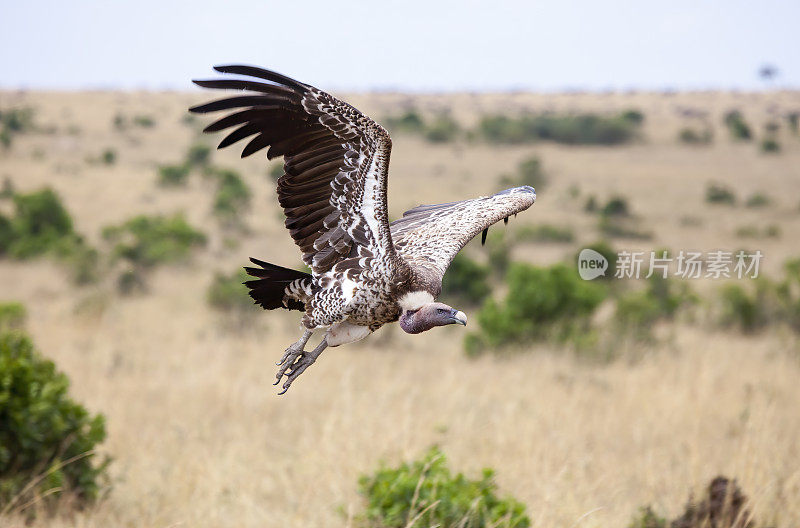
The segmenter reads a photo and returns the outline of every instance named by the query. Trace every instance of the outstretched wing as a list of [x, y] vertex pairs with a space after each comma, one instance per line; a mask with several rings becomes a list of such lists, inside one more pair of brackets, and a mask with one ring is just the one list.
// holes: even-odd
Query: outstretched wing
[[217, 72], [242, 75], [245, 79], [196, 80], [195, 84], [208, 88], [244, 90], [252, 93], [219, 100], [190, 108], [192, 112], [203, 113], [238, 109], [206, 127], [204, 133], [236, 128], [222, 140], [218, 148], [223, 148], [246, 138], [251, 138], [241, 153], [243, 158], [268, 147], [268, 159], [284, 156], [284, 174], [278, 181], [278, 198], [286, 216], [285, 225], [302, 252], [304, 261], [318, 275], [329, 271], [338, 263], [348, 259], [347, 267], [368, 267], [372, 261], [391, 262], [394, 255], [387, 215], [387, 174], [391, 145], [388, 133], [379, 125], [351, 106], [316, 88], [271, 71], [249, 66], [234, 65], [214, 67]]
[[400, 256], [406, 260], [412, 267], [440, 281], [454, 257], [467, 243], [479, 233], [484, 232], [493, 224], [529, 208], [536, 200], [535, 190], [528, 186], [508, 189], [490, 196], [438, 205], [422, 205], [405, 212], [403, 217], [391, 223], [390, 227], [395, 246]]

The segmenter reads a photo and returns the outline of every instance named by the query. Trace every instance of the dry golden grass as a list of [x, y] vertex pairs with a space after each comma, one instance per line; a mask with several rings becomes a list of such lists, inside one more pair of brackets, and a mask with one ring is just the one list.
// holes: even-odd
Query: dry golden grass
[[[642, 359], [597, 366], [539, 344], [511, 358], [467, 360], [460, 351], [461, 329], [443, 328], [415, 338], [389, 327], [361, 344], [330, 350], [281, 398], [272, 385], [275, 359], [298, 334], [296, 313], [260, 313], [242, 329], [206, 307], [205, 290], [215, 271], [231, 271], [250, 255], [292, 266], [300, 260], [283, 229], [262, 157], [240, 161], [236, 152], [215, 153], [215, 163], [240, 169], [257, 194], [247, 220], [252, 230], [231, 250], [210, 214], [211, 189], [196, 177], [187, 189], [167, 190], [156, 187], [156, 164], [180, 161], [194, 135], [180, 120], [184, 108], [202, 98], [195, 94], [105, 93], [0, 93], [0, 108], [19, 103], [36, 107], [39, 123], [57, 125], [58, 134], [19, 136], [11, 151], [0, 154], [0, 178], [7, 174], [21, 191], [51, 185], [62, 195], [81, 232], [100, 245], [99, 229], [139, 213], [182, 211], [211, 235], [210, 246], [185, 265], [160, 269], [150, 279], [148, 295], [121, 299], [108, 281], [92, 287], [74, 288], [55, 263], [0, 261], [0, 298], [25, 301], [30, 314], [28, 326], [38, 347], [72, 377], [74, 397], [107, 416], [109, 436], [102, 449], [112, 456], [113, 489], [105, 501], [73, 516], [38, 520], [36, 526], [114, 527], [347, 526], [360, 507], [356, 478], [379, 464], [417, 456], [432, 443], [440, 444], [456, 469], [474, 473], [486, 465], [496, 468], [501, 489], [527, 503], [534, 527], [624, 526], [639, 506], [650, 503], [669, 514], [678, 514], [690, 489], [699, 489], [720, 472], [736, 478], [752, 499], [754, 516], [782, 528], [800, 526], [800, 367], [795, 340], [773, 333], [748, 339], [698, 326], [678, 326], [666, 342], [639, 350]], [[395, 137], [390, 194], [392, 216], [417, 203], [454, 200], [497, 190], [499, 175], [530, 154], [540, 155], [552, 182], [516, 224], [543, 222], [574, 227], [579, 240], [573, 246], [516, 247], [515, 257], [542, 263], [557, 261], [598, 236], [595, 218], [580, 212], [586, 195], [624, 194], [656, 239], [635, 245], [681, 249], [737, 249], [744, 243], [734, 235], [738, 225], [776, 223], [783, 229], [781, 238], [746, 243], [765, 252], [764, 270], [774, 275], [788, 256], [796, 256], [800, 224], [800, 140], [782, 131], [783, 153], [772, 157], [759, 153], [755, 144], [732, 144], [718, 126], [715, 146], [697, 149], [676, 144], [675, 138], [684, 121], [677, 110], [689, 107], [708, 111], [714, 124], [728, 108], [740, 107], [759, 131], [772, 113], [800, 108], [800, 94], [605, 94], [418, 97], [415, 103], [425, 109], [449, 107], [464, 124], [476, 121], [479, 112], [502, 108], [609, 110], [638, 107], [646, 113], [645, 141], [619, 148], [549, 146], [495, 148], [480, 144], [431, 146], [411, 137]], [[742, 199], [758, 190], [771, 195], [775, 205], [760, 210], [709, 206], [702, 201], [707, 181], [730, 184]], [[356, 106], [377, 117], [393, 112], [412, 98], [388, 94], [351, 97]], [[111, 122], [115, 113], [154, 115], [157, 127], [115, 132]], [[118, 151], [118, 163], [109, 167], [85, 162], [110, 146]], [[699, 219], [700, 226], [681, 225], [686, 215]], [[22, 526], [20, 519], [5, 518], [2, 526]], [[580, 186], [578, 199], [567, 196], [570, 185]], [[80, 128], [80, 134], [67, 134], [70, 124]]]

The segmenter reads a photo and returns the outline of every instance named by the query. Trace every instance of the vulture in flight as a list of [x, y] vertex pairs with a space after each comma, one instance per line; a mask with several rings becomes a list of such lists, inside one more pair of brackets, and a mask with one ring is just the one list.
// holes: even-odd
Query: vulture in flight
[[[387, 323], [398, 321], [404, 331], [413, 335], [443, 325], [468, 323], [465, 313], [435, 300], [441, 291], [442, 278], [453, 258], [470, 240], [493, 224], [529, 208], [537, 198], [533, 187], [526, 186], [507, 189], [490, 196], [436, 205], [421, 205], [405, 212], [402, 218], [390, 223], [387, 214], [387, 189], [391, 139], [384, 128], [348, 104], [316, 88], [269, 70], [243, 65], [215, 66], [215, 71], [237, 77], [194, 81], [200, 87], [245, 91], [240, 94], [190, 108], [192, 113], [229, 112], [205, 128], [204, 132], [228, 131], [218, 149], [248, 139], [241, 156], [246, 157], [268, 147], [267, 158], [284, 157], [284, 173], [277, 182], [277, 197], [286, 217], [285, 224], [312, 273], [297, 271], [254, 259], [246, 271], [255, 279], [245, 282], [254, 301], [267, 310], [279, 308], [302, 311], [302, 337], [286, 349], [279, 363], [275, 385], [285, 379], [281, 394], [315, 361], [326, 347], [334, 347], [364, 338]], [[315, 331], [325, 331], [322, 341], [311, 351], [303, 350]]]

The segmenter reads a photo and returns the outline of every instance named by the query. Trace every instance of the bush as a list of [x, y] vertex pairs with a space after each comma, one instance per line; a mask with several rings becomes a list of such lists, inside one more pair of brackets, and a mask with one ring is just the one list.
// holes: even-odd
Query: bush
[[689, 306], [697, 302], [697, 298], [686, 283], [658, 276], [654, 274], [647, 279], [647, 286], [642, 290], [625, 293], [618, 298], [614, 317], [617, 327], [623, 332], [629, 333], [634, 337], [640, 339], [648, 339], [652, 337], [652, 326], [659, 321], [672, 320], [680, 308]]
[[433, 119], [432, 123], [425, 128], [424, 136], [427, 141], [434, 143], [441, 143], [454, 141], [457, 138], [461, 131], [459, 124], [448, 114], [440, 114]]
[[602, 234], [610, 238], [617, 238], [641, 240], [648, 240], [653, 238], [652, 232], [646, 231], [639, 228], [637, 221], [627, 218], [621, 217], [605, 216], [600, 219], [598, 227]]
[[691, 145], [709, 145], [713, 140], [713, 134], [710, 129], [706, 128], [701, 132], [691, 128], [686, 127], [681, 129], [678, 135], [678, 140], [683, 143]]
[[468, 528], [496, 527], [513, 528], [528, 528], [530, 524], [524, 505], [512, 497], [497, 497], [497, 486], [493, 481], [494, 471], [485, 468], [480, 479], [471, 481], [462, 474], [453, 475], [447, 465], [445, 457], [438, 448], [432, 448], [420, 460], [402, 464], [396, 468], [382, 468], [370, 476], [362, 476], [359, 480], [359, 491], [366, 501], [366, 508], [361, 517], [362, 526], [372, 528], [401, 528], [415, 526], [439, 526], [443, 528], [463, 527]]
[[735, 233], [738, 238], [752, 238], [756, 239], [773, 238], [779, 237], [781, 233], [780, 227], [775, 224], [768, 225], [762, 230], [753, 225], [742, 226], [738, 228]]
[[786, 115], [790, 130], [795, 134], [798, 134], [800, 131], [800, 112], [792, 112]]
[[628, 204], [627, 199], [619, 196], [614, 196], [604, 205], [600, 211], [600, 214], [605, 217], [627, 217], [631, 216], [630, 210]]
[[186, 164], [180, 165], [168, 165], [160, 166], [158, 170], [158, 184], [164, 186], [175, 186], [186, 185], [190, 171], [190, 166]]
[[106, 148], [102, 153], [100, 159], [103, 164], [107, 165], [111, 165], [115, 164], [117, 157], [116, 151], [110, 148]]
[[142, 128], [153, 128], [156, 123], [155, 119], [151, 116], [145, 115], [138, 115], [133, 118], [133, 124]]
[[186, 164], [190, 167], [205, 167], [209, 164], [211, 155], [211, 149], [207, 144], [197, 143], [191, 146], [188, 151], [186, 157]]
[[739, 111], [735, 110], [725, 114], [724, 119], [724, 123], [728, 128], [732, 138], [736, 140], [746, 141], [752, 139], [752, 133], [742, 114]]
[[635, 109], [630, 109], [625, 111], [621, 113], [621, 118], [636, 125], [641, 125], [644, 121], [645, 117], [643, 113], [639, 110]]
[[781, 149], [780, 144], [776, 139], [769, 137], [763, 139], [760, 145], [761, 150], [763, 153], [772, 154], [780, 152]]
[[614, 145], [628, 142], [634, 138], [640, 123], [630, 119], [630, 115], [604, 116], [592, 114], [564, 115], [543, 114], [541, 115], [529, 115], [513, 118], [501, 115], [484, 116], [479, 123], [477, 133], [487, 141], [495, 143], [515, 144], [526, 143], [543, 140], [566, 144]]
[[478, 343], [486, 347], [495, 349], [515, 344], [526, 344], [533, 340], [553, 339], [562, 342], [586, 333], [589, 329], [589, 318], [606, 296], [606, 290], [603, 284], [581, 280], [574, 269], [561, 263], [550, 267], [538, 267], [515, 262], [510, 268], [506, 279], [508, 290], [506, 298], [499, 303], [491, 299], [486, 302], [477, 315], [480, 333], [465, 344], [469, 350], [474, 353], [479, 348]]
[[224, 221], [235, 223], [239, 221], [241, 213], [249, 208], [251, 196], [251, 191], [238, 173], [232, 170], [222, 169], [218, 169], [215, 173], [218, 179], [218, 187], [213, 204], [213, 210], [214, 214]]
[[593, 213], [597, 211], [598, 207], [597, 201], [595, 195], [590, 195], [587, 199], [583, 207], [584, 211], [588, 213]]
[[479, 264], [464, 254], [459, 253], [452, 261], [443, 278], [441, 294], [446, 297], [452, 297], [473, 304], [480, 304], [492, 291], [488, 282], [490, 271], [488, 267]]
[[519, 186], [527, 185], [533, 187], [539, 192], [546, 186], [548, 179], [544, 173], [540, 159], [536, 156], [532, 156], [520, 162], [517, 169], [517, 177], [514, 183]]
[[52, 362], [41, 357], [34, 349], [31, 340], [19, 333], [2, 333], [0, 337], [0, 420], [3, 426], [0, 430], [0, 509], [12, 510], [23, 506], [36, 499], [51, 501], [61, 492], [84, 502], [96, 499], [106, 477], [107, 458], [101, 458], [95, 463], [94, 450], [106, 437], [103, 415], [92, 414], [68, 397], [69, 381], [63, 373], [58, 372]]
[[549, 224], [540, 224], [533, 226], [524, 226], [516, 231], [516, 240], [520, 242], [564, 243], [570, 243], [574, 241], [575, 237], [572, 228], [568, 226], [557, 226]]
[[772, 322], [777, 321], [780, 317], [779, 300], [775, 285], [766, 279], [759, 278], [751, 281], [753, 285], [747, 289], [737, 284], [727, 284], [720, 290], [720, 299], [722, 307], [720, 319], [721, 324], [726, 327], [734, 327], [744, 333], [754, 333], [762, 329]]
[[768, 195], [758, 192], [753, 194], [746, 200], [745, 205], [752, 208], [763, 207], [771, 204], [772, 201]]
[[243, 283], [248, 280], [253, 280], [242, 268], [227, 275], [220, 273], [216, 273], [214, 278], [207, 291], [207, 301], [212, 308], [223, 311], [244, 311], [253, 310], [257, 307], [248, 293], [248, 289]]
[[20, 107], [0, 110], [0, 143], [5, 148], [10, 148], [14, 135], [30, 131], [34, 128], [33, 119], [33, 109], [28, 107]]
[[667, 528], [667, 520], [655, 513], [651, 506], [646, 506], [648, 507], [640, 508], [638, 513], [631, 521], [628, 525], [628, 528]]
[[188, 224], [181, 214], [177, 214], [170, 217], [141, 215], [133, 218], [118, 226], [106, 227], [103, 231], [103, 238], [115, 244], [112, 251], [113, 257], [125, 259], [136, 266], [149, 267], [164, 263], [174, 262], [186, 259], [194, 248], [204, 246], [206, 242], [205, 235]]
[[91, 282], [97, 277], [98, 256], [96, 251], [87, 245], [81, 236], [74, 232], [71, 218], [55, 192], [49, 188], [41, 191], [14, 195], [15, 216], [10, 219], [0, 215], [0, 255], [5, 254], [17, 259], [26, 259], [49, 253], [67, 264], [70, 268], [74, 282], [81, 284]]
[[421, 116], [417, 111], [412, 109], [398, 116], [391, 116], [384, 119], [387, 128], [393, 132], [420, 133], [425, 129], [425, 124]]
[[0, 332], [4, 332], [13, 329], [18, 329], [22, 327], [27, 317], [27, 312], [24, 305], [18, 302], [0, 302]]
[[712, 183], [707, 187], [706, 192], [705, 201], [708, 203], [718, 204], [733, 205], [736, 203], [736, 199], [735, 195], [731, 190], [724, 186]]

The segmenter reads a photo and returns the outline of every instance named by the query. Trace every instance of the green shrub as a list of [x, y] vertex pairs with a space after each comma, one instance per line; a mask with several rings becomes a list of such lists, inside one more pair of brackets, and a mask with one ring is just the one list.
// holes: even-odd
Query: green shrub
[[771, 137], [768, 137], [763, 139], [760, 145], [761, 151], [768, 154], [772, 154], [780, 152], [781, 149], [780, 144], [776, 139]]
[[481, 265], [460, 252], [451, 263], [442, 281], [442, 295], [447, 298], [453, 298], [473, 304], [479, 304], [488, 296], [491, 290], [488, 280], [490, 273], [488, 266]]
[[800, 112], [791, 112], [786, 116], [790, 129], [794, 134], [798, 134], [800, 131]]
[[[499, 302], [490, 299], [484, 304], [477, 316], [480, 332], [477, 339], [487, 347], [495, 349], [514, 344], [526, 344], [533, 340], [553, 339], [562, 342], [585, 333], [589, 330], [589, 317], [604, 299], [607, 293], [603, 284], [581, 280], [573, 267], [562, 264], [546, 267], [538, 267], [515, 262], [509, 269], [506, 279], [508, 290], [506, 298]], [[475, 337], [467, 346], [475, 347]]]
[[24, 305], [18, 302], [0, 302], [0, 332], [4, 332], [13, 329], [18, 329], [23, 326], [27, 317], [27, 312]]
[[34, 349], [31, 340], [19, 333], [2, 333], [0, 339], [0, 420], [3, 425], [0, 429], [0, 509], [12, 510], [39, 498], [51, 501], [61, 492], [84, 502], [96, 499], [106, 479], [107, 458], [97, 459], [93, 452], [106, 436], [103, 416], [91, 414], [68, 396], [69, 381], [63, 373], [58, 372], [52, 362], [41, 357]]
[[487, 141], [495, 143], [515, 144], [526, 143], [543, 140], [566, 144], [615, 145], [631, 141], [636, 135], [640, 123], [630, 119], [630, 115], [604, 116], [592, 114], [564, 115], [543, 114], [539, 115], [527, 115], [516, 118], [512, 118], [502, 115], [494, 115], [484, 116], [478, 124], [477, 134]]
[[15, 213], [12, 219], [0, 220], [0, 254], [6, 253], [12, 257], [21, 259], [33, 257], [56, 249], [76, 240], [78, 236], [74, 233], [72, 220], [57, 194], [51, 188], [26, 194], [15, 194], [13, 197]]
[[213, 204], [213, 211], [216, 216], [227, 222], [239, 222], [241, 214], [249, 208], [252, 193], [247, 185], [238, 173], [232, 170], [224, 169], [219, 169], [215, 172], [218, 179], [218, 185]]
[[128, 124], [127, 119], [123, 114], [117, 113], [114, 117], [112, 122], [115, 129], [119, 131], [122, 131], [126, 129]]
[[769, 196], [760, 192], [758, 192], [753, 194], [746, 200], [745, 205], [748, 207], [754, 208], [763, 207], [771, 204], [772, 201]]
[[642, 230], [639, 226], [637, 221], [629, 218], [609, 216], [604, 216], [600, 218], [598, 226], [601, 233], [605, 236], [611, 238], [617, 238], [641, 240], [648, 240], [653, 238], [653, 232]]
[[686, 283], [663, 277], [654, 274], [648, 278], [646, 287], [642, 290], [629, 292], [621, 295], [617, 300], [614, 318], [617, 326], [621, 331], [640, 339], [647, 339], [651, 337], [652, 325], [659, 321], [672, 320], [680, 308], [695, 304], [698, 300]]
[[731, 190], [724, 186], [712, 183], [706, 189], [705, 201], [709, 203], [717, 204], [734, 205], [736, 202], [735, 194]]
[[490, 469], [484, 469], [480, 479], [470, 480], [460, 473], [453, 475], [448, 467], [443, 453], [437, 448], [432, 448], [421, 459], [392, 468], [383, 467], [370, 476], [364, 475], [359, 480], [359, 491], [366, 501], [366, 509], [360, 517], [361, 525], [366, 528], [403, 528], [407, 527], [478, 528], [488, 527], [507, 528], [527, 528], [531, 525], [524, 505], [512, 497], [498, 497], [496, 485], [493, 480], [494, 472]]
[[156, 123], [155, 119], [151, 116], [147, 115], [138, 115], [133, 117], [133, 124], [139, 127], [144, 128], [153, 128]]
[[19, 107], [0, 110], [0, 144], [7, 149], [11, 147], [14, 135], [27, 132], [34, 129], [33, 117], [34, 113], [32, 108], [28, 107]]
[[168, 165], [160, 166], [158, 170], [158, 184], [164, 186], [177, 186], [184, 185], [187, 183], [190, 170], [190, 166], [186, 164], [180, 165]]
[[773, 283], [766, 279], [760, 278], [755, 280], [746, 288], [737, 284], [728, 284], [722, 287], [720, 294], [720, 299], [722, 306], [720, 321], [723, 326], [736, 328], [744, 333], [754, 333], [762, 329], [772, 322], [779, 320], [780, 316], [778, 293]]
[[621, 118], [632, 123], [636, 125], [641, 125], [644, 121], [645, 117], [643, 113], [639, 110], [635, 109], [628, 109], [620, 114]]
[[649, 506], [639, 509], [639, 511], [632, 519], [627, 528], [667, 528], [667, 520], [659, 515]]
[[0, 127], [12, 133], [21, 133], [28, 132], [34, 129], [34, 110], [29, 107], [19, 107], [0, 110]]
[[116, 151], [110, 148], [106, 148], [102, 153], [100, 159], [103, 164], [107, 165], [111, 165], [115, 164], [117, 157]]
[[562, 243], [570, 243], [574, 241], [575, 237], [572, 228], [568, 226], [559, 226], [548, 224], [540, 224], [533, 226], [523, 226], [516, 231], [515, 237], [517, 241], [522, 242]]
[[115, 244], [112, 251], [114, 257], [124, 259], [137, 266], [149, 267], [164, 263], [174, 262], [186, 259], [194, 248], [204, 246], [206, 242], [206, 235], [189, 225], [181, 214], [176, 214], [170, 217], [139, 215], [118, 226], [106, 227], [103, 231], [103, 238]]
[[146, 292], [147, 288], [142, 272], [139, 268], [133, 267], [135, 268], [124, 269], [118, 276], [116, 282], [117, 291], [124, 296], [129, 296]]
[[764, 227], [763, 230], [758, 228], [757, 226], [751, 225], [742, 226], [737, 229], [735, 233], [738, 238], [752, 238], [756, 239], [773, 238], [779, 237], [781, 233], [780, 227], [775, 224], [771, 224]]
[[713, 140], [713, 133], [708, 127], [702, 131], [698, 131], [695, 129], [686, 127], [681, 129], [678, 135], [678, 140], [683, 143], [691, 145], [709, 145]]
[[521, 161], [518, 166], [517, 171], [516, 185], [527, 185], [533, 187], [538, 191], [542, 190], [546, 186], [548, 179], [543, 170], [541, 160], [536, 156], [532, 156]]
[[598, 210], [598, 206], [596, 198], [594, 195], [590, 195], [587, 199], [583, 207], [584, 211], [588, 213], [593, 213]]
[[223, 311], [246, 311], [253, 310], [257, 307], [248, 293], [248, 289], [243, 283], [248, 280], [253, 280], [242, 268], [229, 274], [216, 273], [214, 278], [207, 290], [207, 300], [209, 305], [215, 309]]
[[207, 144], [197, 143], [190, 146], [186, 156], [186, 165], [190, 167], [204, 167], [209, 164], [211, 155], [211, 149]]
[[752, 139], [752, 133], [742, 114], [739, 111], [735, 110], [725, 114], [724, 119], [724, 123], [728, 128], [732, 138], [736, 140], [746, 141]]
[[441, 143], [454, 141], [459, 136], [461, 129], [458, 123], [449, 115], [444, 113], [436, 116], [430, 124], [424, 129], [424, 136], [427, 141], [434, 143]]
[[631, 215], [627, 200], [623, 197], [615, 196], [610, 198], [600, 211], [600, 214], [605, 217], [629, 217]]
[[23, 259], [49, 254], [66, 263], [70, 269], [74, 282], [81, 284], [91, 282], [97, 277], [98, 257], [97, 252], [86, 244], [83, 238], [74, 232], [72, 220], [56, 193], [50, 189], [25, 194], [17, 194], [13, 196], [15, 211], [14, 217], [10, 219], [0, 215], [0, 255], [6, 254], [12, 258]]
[[425, 124], [421, 116], [417, 111], [412, 109], [398, 116], [391, 116], [384, 119], [387, 128], [393, 132], [415, 133], [419, 133], [423, 132], [425, 128]]

